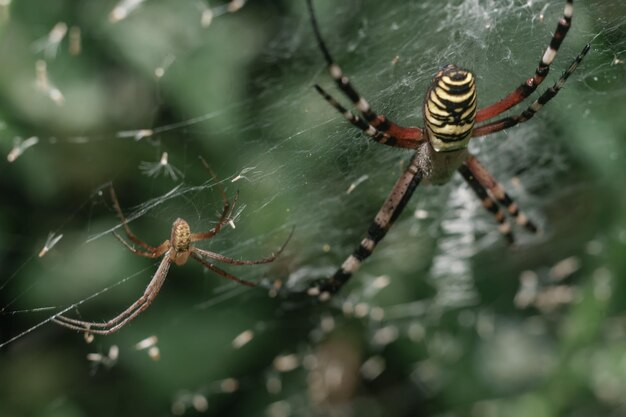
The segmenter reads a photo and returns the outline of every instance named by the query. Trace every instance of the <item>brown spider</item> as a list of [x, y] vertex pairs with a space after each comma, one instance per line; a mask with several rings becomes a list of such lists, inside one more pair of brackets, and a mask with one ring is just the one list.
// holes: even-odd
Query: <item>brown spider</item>
[[143, 248], [143, 250], [134, 247], [114, 232], [115, 237], [136, 255], [154, 259], [164, 256], [156, 272], [147, 286], [142, 296], [121, 313], [109, 321], [102, 323], [84, 321], [70, 318], [60, 315], [53, 318], [54, 322], [62, 326], [75, 330], [83, 331], [89, 334], [99, 334], [106, 335], [115, 332], [131, 321], [150, 306], [158, 294], [167, 276], [168, 271], [171, 264], [184, 265], [190, 257], [212, 271], [225, 278], [247, 286], [256, 286], [256, 283], [240, 279], [209, 262], [205, 258], [234, 265], [250, 265], [271, 263], [280, 255], [291, 237], [291, 233], [279, 250], [268, 257], [257, 260], [239, 260], [224, 256], [217, 253], [195, 247], [191, 243], [209, 239], [218, 233], [224, 225], [230, 221], [230, 216], [237, 200], [238, 194], [236, 194], [231, 205], [222, 189], [221, 192], [224, 203], [223, 210], [218, 224], [209, 231], [200, 233], [192, 233], [187, 222], [180, 218], [176, 219], [172, 226], [171, 237], [158, 246], [153, 247], [145, 243], [132, 233], [122, 212], [113, 187], [110, 190], [114, 207], [120, 219], [126, 234], [131, 241]]

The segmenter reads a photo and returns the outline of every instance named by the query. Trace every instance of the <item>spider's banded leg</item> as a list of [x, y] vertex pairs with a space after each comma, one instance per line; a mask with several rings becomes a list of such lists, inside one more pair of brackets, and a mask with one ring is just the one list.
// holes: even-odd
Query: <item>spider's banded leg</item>
[[588, 43], [581, 52], [573, 61], [567, 69], [555, 84], [549, 88], [535, 101], [525, 110], [521, 114], [514, 116], [504, 118], [475, 128], [472, 134], [474, 137], [487, 135], [493, 133], [506, 129], [529, 120], [548, 102], [557, 95], [564, 85], [567, 80], [576, 69], [590, 49], [590, 45]]
[[509, 223], [506, 218], [505, 214], [494, 199], [489, 196], [487, 191], [475, 178], [467, 166], [463, 164], [459, 168], [459, 172], [470, 186], [479, 199], [480, 199], [483, 206], [487, 210], [492, 214], [499, 225], [498, 229], [504, 236], [509, 244], [514, 244], [514, 236]]
[[190, 238], [191, 238], [191, 242], [195, 242], [207, 239], [212, 237], [221, 231], [222, 227], [230, 221], [230, 217], [238, 199], [238, 190], [233, 199], [232, 204], [227, 201], [224, 204], [223, 210], [219, 220], [216, 226], [206, 232], [197, 233], [193, 233]]
[[[67, 328], [92, 334], [106, 335], [112, 333], [120, 328], [127, 323], [129, 318], [134, 318], [139, 314], [138, 309], [144, 306], [146, 307], [142, 311], [150, 305], [146, 305], [147, 300], [143, 295], [137, 302], [133, 304], [133, 310], [129, 310], [127, 314], [123, 316], [121, 315], [116, 317], [117, 321], [110, 325], [103, 323], [89, 322], [72, 319], [63, 316], [59, 316], [52, 320], [57, 324]], [[116, 324], [121, 321], [124, 321], [120, 324], [122, 325]]]
[[163, 259], [150, 282], [144, 291], [143, 295], [124, 311], [109, 321], [103, 323], [82, 321], [82, 320], [72, 319], [61, 315], [56, 317], [55, 322], [62, 325], [65, 323], [58, 323], [57, 319], [60, 321], [77, 325], [93, 327], [103, 327], [108, 328], [118, 323], [134, 312], [133, 311], [143, 304], [148, 295], [153, 293], [158, 292], [167, 273], [170, 265], [169, 258], [169, 253]]
[[191, 252], [191, 257], [198, 262], [207, 268], [221, 276], [228, 279], [243, 285], [253, 287], [258, 284], [250, 281], [243, 280], [221, 269], [213, 264], [208, 262], [203, 259], [194, 251]]
[[344, 107], [322, 88], [317, 83], [314, 87], [325, 100], [340, 113], [341, 113], [346, 120], [361, 130], [376, 142], [381, 144], [398, 147], [414, 149], [416, 147], [416, 143], [422, 136], [420, 130], [419, 138], [408, 139], [395, 137], [385, 132], [379, 130], [358, 116], [355, 115]]
[[359, 268], [363, 261], [372, 254], [376, 246], [385, 236], [389, 229], [402, 212], [422, 178], [418, 166], [418, 153], [416, 152], [407, 168], [397, 181], [370, 226], [367, 233], [356, 250], [349, 256], [331, 278], [322, 281], [316, 286], [322, 298], [338, 292], [349, 279]]
[[146, 309], [147, 309], [159, 292], [166, 278], [171, 263], [169, 259], [169, 252], [163, 259], [153, 277], [140, 298], [124, 311], [112, 319], [104, 323], [90, 322], [73, 319], [63, 316], [58, 316], [52, 320], [62, 326], [75, 330], [83, 331], [96, 334], [109, 334], [116, 331]]
[[58, 324], [63, 325], [69, 324], [74, 326], [72, 328], [76, 330], [86, 330], [94, 328], [101, 328], [108, 329], [125, 319], [130, 315], [138, 308], [146, 302], [147, 294], [152, 283], [151, 283], [142, 296], [134, 302], [134, 303], [121, 313], [116, 316], [112, 319], [106, 322], [90, 322], [82, 320], [74, 319], [61, 315], [54, 318], [53, 321]]
[[307, 3], [314, 33], [319, 47], [322, 52], [327, 63], [329, 73], [339, 88], [353, 103], [362, 114], [367, 122], [378, 126], [379, 130], [384, 131], [388, 130], [389, 126], [387, 121], [381, 116], [372, 111], [369, 104], [353, 87], [350, 83], [348, 77], [344, 75], [340, 67], [334, 61], [325, 43], [322, 38], [312, 4], [312, 0], [307, 0]]
[[114, 189], [112, 185], [110, 187], [110, 195], [116, 212], [118, 216], [129, 239], [138, 245], [142, 247], [148, 251], [152, 252], [156, 249], [149, 245], [138, 238], [131, 230], [123, 213]]
[[480, 162], [474, 157], [474, 156], [470, 156], [466, 159], [465, 164], [473, 176], [482, 186], [486, 188], [497, 201], [506, 208], [507, 212], [515, 219], [516, 223], [533, 233], [537, 233], [538, 229], [536, 225], [528, 219], [526, 215], [520, 211], [518, 206], [504, 190], [503, 188]]
[[388, 120], [384, 115], [380, 115], [373, 111], [365, 98], [361, 96], [351, 84], [348, 77], [344, 75], [340, 67], [334, 61], [325, 43], [322, 38], [312, 4], [312, 0], [307, 0], [313, 30], [319, 47], [322, 52], [327, 63], [329, 73], [338, 87], [352, 102], [361, 113], [367, 123], [382, 132], [389, 131], [390, 134], [397, 136], [413, 137], [413, 141], [421, 139], [422, 133], [420, 129], [412, 128], [404, 128]]
[[170, 248], [170, 244], [168, 240], [167, 240], [157, 247], [155, 248], [151, 247], [147, 248], [149, 252], [145, 251], [139, 250], [132, 246], [121, 237], [121, 236], [114, 232], [114, 236], [125, 246], [133, 253], [137, 255], [149, 258], [153, 258], [153, 259], [157, 258], [161, 256]]
[[221, 228], [230, 220], [230, 217], [236, 205], [238, 198], [238, 190], [235, 194], [232, 204], [229, 202], [223, 187], [219, 186], [218, 178], [205, 160], [200, 156], [199, 158], [206, 169], [217, 183], [217, 186], [223, 201], [223, 210], [217, 225], [208, 231], [207, 232], [195, 233], [191, 235], [191, 242], [194, 242], [210, 238], [220, 232]]
[[146, 298], [142, 297], [142, 302], [128, 317], [120, 318], [121, 322], [110, 328], [104, 328], [96, 329], [92, 328], [95, 323], [85, 323], [81, 325], [76, 325], [70, 324], [56, 320], [52, 320], [56, 323], [62, 326], [70, 329], [84, 332], [89, 334], [108, 335], [117, 331], [148, 308], [154, 300], [155, 296], [150, 296]]
[[534, 76], [530, 78], [520, 85], [517, 89], [507, 96], [499, 101], [482, 109], [479, 109], [476, 115], [476, 122], [487, 120], [500, 114], [519, 103], [532, 94], [542, 82], [547, 75], [558, 50], [570, 27], [573, 13], [573, 0], [567, 0], [565, 6], [563, 16], [560, 20], [548, 47], [544, 53], [535, 72]]
[[268, 257], [256, 260], [240, 260], [224, 256], [220, 254], [210, 251], [202, 249], [195, 247], [191, 248], [192, 252], [196, 253], [201, 256], [216, 260], [216, 261], [230, 264], [235, 265], [253, 265], [271, 263], [283, 252], [285, 248], [292, 236], [295, 229], [296, 228], [292, 228], [290, 234], [285, 241], [278, 250]]

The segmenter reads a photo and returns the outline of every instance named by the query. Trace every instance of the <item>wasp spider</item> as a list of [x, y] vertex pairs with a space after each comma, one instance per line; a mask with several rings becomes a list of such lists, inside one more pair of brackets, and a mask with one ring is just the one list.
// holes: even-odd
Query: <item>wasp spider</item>
[[326, 60], [329, 73], [339, 89], [359, 111], [360, 115], [355, 114], [343, 106], [318, 85], [314, 86], [327, 102], [343, 115], [345, 119], [378, 143], [394, 147], [413, 149], [414, 153], [408, 166], [396, 182], [357, 248], [344, 262], [333, 276], [320, 282], [310, 290], [311, 294], [326, 298], [340, 289], [358, 269], [364, 260], [369, 257], [403, 210], [419, 183], [423, 180], [436, 185], [448, 182], [453, 174], [458, 171], [499, 224], [499, 230], [510, 243], [514, 240], [505, 212], [530, 232], [536, 232], [537, 228], [519, 209], [517, 205], [490, 173], [466, 148], [471, 138], [491, 134], [527, 121], [560, 91], [566, 81], [590, 49], [590, 45], [586, 45], [555, 84], [538, 97], [532, 104], [519, 114], [476, 126], [476, 124], [494, 118], [529, 97], [545, 79], [559, 47], [571, 26], [573, 11], [573, 0], [566, 0], [563, 16], [559, 21], [556, 30], [533, 75], [501, 100], [483, 108], [477, 109], [477, 94], [474, 75], [470, 71], [448, 64], [436, 74], [426, 94], [422, 110], [426, 127], [401, 127], [384, 116], [373, 111], [367, 101], [358, 93], [333, 59], [321, 36], [312, 5], [312, 0], [307, 0], [312, 25], [318, 45]]

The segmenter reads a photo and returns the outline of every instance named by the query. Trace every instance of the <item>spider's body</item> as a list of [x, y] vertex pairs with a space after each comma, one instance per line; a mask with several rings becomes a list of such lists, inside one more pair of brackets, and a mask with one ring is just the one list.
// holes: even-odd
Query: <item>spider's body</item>
[[475, 79], [472, 73], [452, 65], [448, 65], [436, 74], [426, 94], [423, 107], [423, 114], [425, 122], [424, 136], [429, 139], [416, 143], [417, 163], [425, 181], [431, 184], [440, 185], [448, 182], [468, 156], [467, 146], [471, 137], [475, 121], [477, 96], [476, 95]]
[[173, 224], [170, 242], [173, 249], [170, 253], [171, 260], [178, 266], [184, 265], [187, 261], [190, 253], [191, 237], [191, 232], [189, 224], [184, 220], [178, 217]]
[[355, 115], [319, 86], [315, 85], [316, 89], [328, 103], [341, 113], [345, 119], [379, 144], [414, 150], [412, 158], [374, 218], [365, 236], [358, 247], [345, 261], [332, 277], [321, 282], [310, 292], [325, 297], [338, 291], [358, 269], [363, 261], [372, 254], [375, 248], [404, 209], [416, 188], [422, 181], [434, 184], [445, 184], [456, 171], [462, 176], [499, 224], [499, 230], [511, 244], [514, 239], [506, 214], [530, 232], [536, 232], [537, 228], [519, 209], [517, 205], [488, 171], [466, 148], [472, 137], [489, 135], [527, 121], [561, 90], [566, 81], [591, 48], [587, 44], [555, 84], [544, 92], [520, 114], [478, 125], [501, 114], [529, 97], [545, 79], [558, 50], [571, 25], [573, 10], [573, 0], [565, 0], [565, 7], [549, 45], [541, 57], [534, 74], [502, 99], [478, 110], [475, 77], [471, 72], [449, 64], [436, 74], [426, 94], [422, 110], [425, 127], [404, 127], [392, 122], [385, 116], [374, 112], [368, 102], [356, 90], [333, 59], [320, 33], [311, 0], [307, 0], [313, 28], [318, 45], [326, 61], [329, 74], [337, 86], [359, 111], [361, 115]]
[[452, 65], [449, 65], [437, 73], [426, 95], [423, 108], [425, 124], [425, 133], [435, 152], [445, 152], [454, 151], [466, 148], [471, 137], [475, 121], [477, 99], [475, 83], [475, 79], [472, 73]]

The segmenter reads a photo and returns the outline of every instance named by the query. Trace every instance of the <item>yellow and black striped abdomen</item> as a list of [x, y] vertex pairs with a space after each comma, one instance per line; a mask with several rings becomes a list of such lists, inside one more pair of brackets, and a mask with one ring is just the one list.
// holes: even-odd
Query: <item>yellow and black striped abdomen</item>
[[470, 139], [474, 125], [476, 112], [476, 93], [475, 80], [472, 73], [452, 65], [449, 65], [436, 74], [432, 84], [428, 91], [424, 104], [424, 117], [430, 143], [437, 152], [458, 150], [466, 147]]

